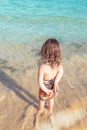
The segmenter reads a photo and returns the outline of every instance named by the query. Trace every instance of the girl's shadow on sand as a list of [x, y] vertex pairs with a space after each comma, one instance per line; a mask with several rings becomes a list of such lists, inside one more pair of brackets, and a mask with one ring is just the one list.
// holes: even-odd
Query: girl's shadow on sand
[[[15, 92], [15, 94], [23, 100], [30, 105], [33, 104], [33, 105], [37, 110], [37, 105], [36, 104], [38, 103], [38, 99], [37, 99], [28, 91], [24, 88], [17, 84], [17, 82], [6, 74], [4, 71], [0, 70], [0, 82], [3, 84], [9, 89]], [[27, 96], [30, 98], [25, 97]], [[26, 96], [24, 96], [25, 93]]]

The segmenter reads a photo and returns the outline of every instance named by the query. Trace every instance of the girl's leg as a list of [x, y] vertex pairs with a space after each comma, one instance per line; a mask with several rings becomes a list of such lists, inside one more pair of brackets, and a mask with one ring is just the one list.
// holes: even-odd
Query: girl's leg
[[48, 99], [48, 106], [49, 114], [52, 114], [53, 107], [54, 103], [54, 99], [50, 99], [49, 101]]
[[45, 101], [44, 100], [40, 100], [39, 105], [39, 112], [42, 113], [45, 103]]

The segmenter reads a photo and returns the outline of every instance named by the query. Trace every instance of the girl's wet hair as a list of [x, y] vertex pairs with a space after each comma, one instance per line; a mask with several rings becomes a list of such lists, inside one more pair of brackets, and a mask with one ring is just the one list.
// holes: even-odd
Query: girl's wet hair
[[48, 39], [43, 45], [41, 49], [41, 55], [44, 62], [48, 62], [53, 68], [53, 65], [55, 65], [59, 66], [61, 62], [61, 54], [59, 42], [55, 39]]

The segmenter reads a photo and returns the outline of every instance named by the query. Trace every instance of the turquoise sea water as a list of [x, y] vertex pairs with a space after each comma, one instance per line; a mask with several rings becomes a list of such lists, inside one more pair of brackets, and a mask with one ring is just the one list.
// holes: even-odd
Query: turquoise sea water
[[17, 44], [15, 43], [36, 44], [42, 44], [42, 42], [46, 39], [50, 37], [54, 37], [58, 39], [63, 43], [67, 44], [76, 43], [87, 43], [87, 0], [0, 0], [0, 44], [3, 43], [12, 43]]

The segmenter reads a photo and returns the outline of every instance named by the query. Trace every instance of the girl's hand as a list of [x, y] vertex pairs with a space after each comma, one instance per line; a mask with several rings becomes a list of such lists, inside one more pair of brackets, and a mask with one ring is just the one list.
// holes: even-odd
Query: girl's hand
[[59, 94], [59, 90], [58, 85], [56, 86], [54, 86], [53, 91], [54, 91], [54, 95], [57, 96]]
[[47, 95], [49, 95], [53, 94], [53, 90], [49, 90], [47, 93]]

